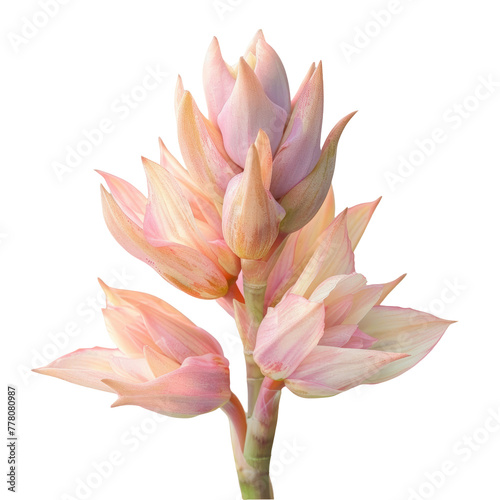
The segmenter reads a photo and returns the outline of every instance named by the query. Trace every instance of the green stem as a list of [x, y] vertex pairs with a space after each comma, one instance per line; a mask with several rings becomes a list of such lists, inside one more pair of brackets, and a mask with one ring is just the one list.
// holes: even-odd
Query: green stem
[[272, 448], [277, 424], [279, 404], [283, 383], [275, 381], [266, 377], [262, 383], [252, 416], [248, 419], [244, 455], [246, 462], [250, 468], [245, 474], [240, 476], [240, 487], [244, 499], [274, 499], [269, 473]]
[[[245, 303], [247, 307], [247, 312], [251, 320], [250, 325], [251, 332], [247, 332], [248, 337], [254, 339], [257, 331], [263, 318], [264, 312], [264, 307], [265, 293], [267, 284], [255, 284], [246, 279], [244, 274], [244, 281], [243, 279]], [[253, 351], [249, 350], [245, 350], [245, 355], [247, 374], [248, 402], [248, 409], [247, 414], [249, 417], [252, 415], [254, 408], [264, 376], [259, 368], [253, 359]]]
[[248, 403], [248, 408], [247, 415], [249, 419], [253, 412], [259, 393], [264, 377], [259, 367], [254, 361], [252, 353], [245, 352], [246, 367], [247, 375]]

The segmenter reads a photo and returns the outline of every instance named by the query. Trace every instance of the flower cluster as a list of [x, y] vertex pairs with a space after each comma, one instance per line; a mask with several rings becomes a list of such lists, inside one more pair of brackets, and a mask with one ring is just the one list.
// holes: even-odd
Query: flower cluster
[[148, 188], [147, 197], [125, 180], [101, 171], [109, 189], [102, 188], [104, 218], [112, 235], [129, 253], [153, 267], [165, 280], [194, 297], [216, 300], [235, 320], [244, 348], [249, 380], [248, 426], [239, 401], [230, 391], [228, 363], [217, 340], [168, 304], [147, 294], [103, 287], [108, 298], [103, 318], [117, 349], [93, 348], [73, 352], [36, 371], [97, 389], [115, 392], [119, 397], [113, 406], [131, 404], [171, 416], [190, 417], [222, 407], [231, 420], [241, 486], [245, 498], [270, 498], [271, 487], [266, 475], [267, 447], [272, 445], [279, 394], [284, 387], [301, 397], [333, 396], [361, 384], [379, 383], [400, 375], [424, 358], [440, 339], [450, 322], [416, 310], [380, 305], [403, 277], [384, 284], [367, 284], [366, 278], [355, 270], [354, 251], [379, 201], [354, 206], [336, 214], [331, 184], [339, 139], [353, 113], [345, 117], [332, 129], [321, 147], [323, 112], [323, 76], [321, 63], [311, 66], [293, 99], [281, 60], [259, 31], [235, 66], [225, 63], [216, 38], [210, 45], [202, 71], [208, 115], [202, 113], [179, 77], [174, 95], [179, 141], [184, 167], [160, 141], [160, 163], [143, 158]]

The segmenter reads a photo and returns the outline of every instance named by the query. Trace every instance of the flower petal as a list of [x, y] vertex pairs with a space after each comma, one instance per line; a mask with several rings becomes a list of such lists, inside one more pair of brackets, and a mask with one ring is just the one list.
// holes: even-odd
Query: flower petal
[[200, 298], [211, 299], [221, 297], [227, 292], [228, 286], [227, 280], [217, 265], [198, 251], [186, 246], [172, 243], [162, 247], [154, 247], [147, 242], [140, 228], [123, 213], [112, 196], [102, 187], [103, 214], [108, 228], [118, 243], [135, 257], [150, 265], [165, 279], [175, 286], [189, 294]]
[[406, 274], [402, 275], [396, 279], [390, 282], [383, 284], [383, 289], [378, 301], [377, 301], [376, 305], [380, 305], [385, 299], [394, 289], [406, 276]]
[[104, 378], [114, 379], [124, 381], [130, 380], [130, 378], [121, 376], [116, 374], [111, 365], [111, 361], [116, 357], [123, 357], [123, 354], [117, 349], [110, 349], [98, 347], [87, 349], [80, 349], [59, 358], [55, 360], [46, 366], [33, 370], [34, 372], [52, 376], [79, 385], [105, 391], [112, 392], [109, 387], [100, 381]]
[[331, 185], [335, 164], [338, 143], [342, 132], [349, 121], [355, 115], [355, 111], [343, 118], [331, 131], [324, 144], [319, 161], [310, 173], [291, 189], [280, 201], [280, 203], [286, 211], [286, 215], [281, 224], [280, 229], [286, 233], [290, 233], [295, 231], [306, 225], [314, 216], [320, 208], [324, 201], [327, 195]]
[[363, 289], [366, 284], [366, 278], [362, 275], [358, 273], [353, 273], [348, 275], [342, 274], [337, 274], [326, 279], [317, 286], [311, 295], [310, 300], [317, 301], [325, 301], [325, 305], [330, 305], [342, 299], [347, 295], [353, 294]]
[[318, 344], [321, 346], [342, 347], [348, 342], [357, 330], [357, 325], [346, 325], [342, 324], [329, 327], [325, 327], [325, 331]]
[[107, 330], [113, 342], [123, 353], [132, 358], [142, 357], [144, 345], [151, 345], [153, 342], [145, 327], [144, 322], [140, 313], [130, 307], [120, 307], [109, 305], [102, 311]]
[[224, 105], [230, 96], [235, 84], [235, 79], [231, 73], [226, 62], [223, 60], [218, 40], [214, 37], [207, 51], [203, 68], [203, 83], [208, 110], [208, 116], [210, 121], [217, 126], [217, 118]]
[[276, 380], [284, 379], [290, 375], [317, 344], [324, 332], [324, 308], [322, 304], [309, 301], [297, 295], [289, 294], [274, 308], [269, 308], [258, 330], [256, 344], [254, 351], [254, 359], [261, 369], [263, 374]]
[[325, 327], [325, 332], [318, 345], [325, 346], [350, 348], [367, 349], [371, 347], [377, 340], [361, 331], [356, 325], [348, 324], [344, 324], [327, 327]]
[[291, 105], [292, 110], [294, 109], [296, 104], [301, 96], [307, 84], [314, 73], [316, 69], [316, 64], [313, 62], [309, 68], [298, 90], [292, 100]]
[[347, 216], [347, 222], [349, 238], [350, 238], [353, 250], [356, 248], [373, 214], [381, 199], [381, 196], [377, 200], [370, 202], [357, 205], [348, 209]]
[[131, 184], [124, 180], [111, 174], [97, 170], [97, 171], [106, 181], [112, 195], [122, 210], [134, 223], [140, 227], [142, 227], [146, 209], [147, 198]]
[[332, 187], [330, 187], [328, 194], [320, 209], [309, 223], [299, 230], [299, 238], [297, 244], [297, 257], [299, 258], [306, 255], [311, 248], [311, 242], [315, 242], [326, 229], [333, 221], [335, 217], [335, 201]]
[[265, 256], [273, 245], [279, 233], [279, 224], [285, 212], [265, 188], [263, 184], [259, 156], [256, 148], [253, 144], [248, 153], [247, 162], [244, 172], [232, 179], [228, 186], [223, 205], [222, 226], [224, 238], [228, 245], [235, 254], [244, 259], [259, 259]]
[[264, 35], [262, 29], [259, 29], [255, 34], [246, 49], [244, 55], [245, 58], [251, 53], [255, 55], [257, 51], [257, 45], [260, 40], [266, 41], [265, 40]]
[[212, 199], [194, 183], [189, 173], [168, 150], [160, 138], [160, 162], [161, 166], [174, 176], [180, 187], [184, 196], [188, 201], [194, 216], [197, 220], [198, 226], [202, 222], [206, 222], [211, 230], [217, 234], [217, 237], [222, 237], [221, 224], [221, 216]]
[[182, 80], [182, 78], [178, 74], [174, 95], [174, 105], [175, 115], [177, 116], [180, 103], [185, 91], [184, 86]]
[[385, 368], [375, 375], [371, 377], [368, 383], [379, 383], [393, 378], [400, 375], [415, 365], [431, 351], [452, 322], [438, 318], [430, 314], [411, 309], [383, 306], [376, 306], [366, 315], [359, 325], [360, 329], [367, 334], [379, 340], [371, 348], [382, 351], [405, 352], [411, 356]]
[[292, 288], [292, 293], [304, 296], [309, 298], [316, 288], [325, 280], [330, 277], [341, 274], [348, 274], [354, 272], [354, 257], [349, 239], [347, 234], [346, 219], [346, 210], [340, 214], [322, 234], [319, 244], [299, 278]]
[[362, 349], [370, 349], [378, 340], [362, 332], [358, 327], [348, 342], [341, 347], [347, 348]]
[[171, 372], [177, 369], [181, 366], [178, 362], [158, 352], [145, 344], [143, 352], [144, 357], [149, 367], [155, 378], [157, 378], [161, 376]]
[[187, 418], [212, 411], [220, 407], [230, 399], [231, 393], [229, 386], [229, 371], [227, 359], [217, 355], [209, 354], [204, 356], [187, 358], [178, 369], [145, 383], [136, 384], [107, 379], [102, 381], [120, 396], [112, 407], [124, 405], [137, 405], [149, 410], [169, 416]]
[[163, 314], [156, 309], [145, 304], [137, 306], [142, 315], [147, 331], [153, 340], [155, 345], [159, 347], [164, 354], [171, 359], [181, 363], [187, 358], [193, 356], [199, 356], [210, 353], [223, 355], [222, 348], [215, 338], [201, 328], [190, 322], [186, 322], [187, 318], [177, 311], [175, 315]]
[[283, 140], [276, 154], [273, 166], [273, 175], [271, 190], [274, 196], [278, 199], [285, 195], [293, 187], [308, 175], [318, 162], [321, 154], [320, 144], [323, 115], [323, 78], [321, 62], [313, 75], [306, 85], [298, 101], [295, 106], [284, 134]]
[[273, 161], [272, 154], [271, 146], [267, 134], [260, 128], [255, 142], [255, 146], [257, 150], [259, 158], [263, 184], [266, 190], [269, 190], [272, 176]]
[[197, 226], [190, 206], [173, 175], [159, 165], [143, 157], [143, 164], [147, 175], [149, 195], [144, 222], [144, 234], [148, 242], [154, 246], [161, 247], [171, 242], [185, 245], [196, 249], [208, 257], [214, 259], [214, 255]]
[[285, 382], [286, 386], [297, 395], [303, 397], [323, 397], [332, 396], [361, 384], [378, 372], [385, 366], [405, 356], [404, 354], [393, 353], [361, 349], [350, 349], [334, 347], [318, 346], [313, 350], [289, 378]]
[[342, 324], [345, 319], [349, 313], [352, 306], [353, 300], [353, 295], [349, 295], [336, 302], [332, 305], [327, 305], [324, 302], [325, 308], [325, 326], [330, 327]]
[[241, 172], [240, 168], [228, 157], [224, 149], [222, 137], [213, 124], [203, 116], [196, 105], [190, 92], [186, 92], [181, 100], [177, 117], [179, 144], [184, 161], [191, 176], [198, 186], [217, 202], [221, 203], [228, 183], [233, 176]]
[[283, 132], [284, 125], [287, 118], [287, 112], [282, 108], [271, 101], [266, 95], [256, 75], [244, 59], [240, 58], [238, 69], [238, 74], [233, 91], [218, 117], [218, 123], [223, 137], [225, 149], [235, 163], [244, 167], [249, 148], [255, 141], [260, 128], [268, 135], [273, 153], [276, 151]]
[[270, 100], [285, 110], [289, 115], [291, 108], [290, 93], [288, 81], [285, 69], [281, 60], [278, 55], [270, 45], [262, 38], [258, 40], [256, 47], [256, 58], [255, 73], [260, 81], [265, 92]]
[[353, 302], [349, 314], [344, 320], [344, 324], [358, 324], [369, 311], [375, 306], [379, 299], [383, 289], [383, 285], [370, 285], [357, 292], [353, 296]]

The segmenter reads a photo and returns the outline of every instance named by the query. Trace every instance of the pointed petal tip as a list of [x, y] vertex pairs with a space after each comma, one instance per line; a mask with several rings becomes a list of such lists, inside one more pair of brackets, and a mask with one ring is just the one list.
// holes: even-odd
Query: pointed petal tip
[[345, 208], [342, 212], [337, 215], [337, 219], [341, 222], [347, 217], [348, 212], [348, 208]]
[[[126, 399], [127, 398], [122, 397], [118, 397], [110, 406], [112, 408], [128, 405], [129, 404]], [[106, 383], [104, 380], [101, 382]], [[110, 384], [105, 384], [108, 385]]]
[[101, 379], [102, 384], [103, 383], [112, 389], [116, 392], [118, 388], [119, 384], [116, 380], [110, 379]]

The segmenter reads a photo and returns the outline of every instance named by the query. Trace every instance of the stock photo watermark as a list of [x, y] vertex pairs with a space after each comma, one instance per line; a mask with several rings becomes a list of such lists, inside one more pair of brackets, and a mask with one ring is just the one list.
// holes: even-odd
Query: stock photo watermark
[[397, 160], [398, 164], [395, 168], [385, 171], [383, 175], [389, 188], [393, 192], [410, 177], [431, 158], [442, 144], [446, 143], [453, 133], [458, 130], [480, 109], [484, 102], [492, 98], [497, 92], [500, 85], [500, 80], [494, 75], [490, 74], [486, 76], [478, 76], [476, 85], [473, 90], [464, 96], [461, 100], [446, 108], [441, 115], [441, 123], [424, 136], [414, 140], [414, 146], [408, 153], [398, 156]]
[[212, 6], [218, 16], [220, 20], [224, 20], [226, 15], [226, 14], [233, 13], [240, 5], [247, 0], [212, 0]]
[[[307, 447], [300, 444], [295, 437], [290, 439], [286, 439], [276, 444], [276, 449], [271, 460], [270, 469], [270, 477], [274, 480], [286, 474], [290, 469], [303, 455], [307, 451]], [[241, 492], [235, 492], [234, 499], [237, 500], [241, 500]], [[71, 499], [63, 499], [67, 500]]]
[[[97, 292], [93, 292], [88, 294], [76, 304], [72, 311], [72, 318], [57, 328], [47, 334], [47, 340], [43, 345], [37, 348], [31, 348], [29, 352], [30, 359], [18, 365], [17, 370], [19, 375], [24, 384], [28, 385], [35, 374], [31, 370], [49, 363], [58, 357], [65, 353], [72, 341], [83, 333], [86, 328], [101, 315], [101, 308], [105, 306], [106, 301], [104, 292], [99, 288]], [[135, 277], [129, 275], [127, 270], [123, 268], [119, 270], [112, 269], [106, 282], [110, 286], [118, 286], [127, 288]]]
[[434, 469], [425, 473], [425, 478], [419, 486], [409, 489], [407, 500], [427, 500], [434, 497], [448, 482], [452, 477], [457, 475], [470, 460], [493, 438], [500, 432], [500, 405], [496, 408], [490, 408], [482, 423], [471, 432], [463, 434], [452, 446], [451, 451], [451, 457], [444, 460]]
[[351, 63], [354, 57], [360, 54], [373, 43], [373, 41], [383, 33], [393, 22], [395, 18], [405, 11], [407, 4], [411, 4], [415, 0], [389, 0], [383, 8], [371, 11], [369, 19], [354, 28], [354, 33], [348, 41], [342, 41], [339, 46], [347, 62]]
[[161, 415], [157, 413], [151, 412], [150, 416], [144, 418], [137, 424], [132, 425], [119, 436], [119, 443], [107, 453], [103, 455], [98, 459], [92, 460], [88, 469], [74, 480], [74, 487], [70, 493], [65, 492], [60, 495], [60, 500], [85, 500], [91, 498], [95, 491], [113, 476], [117, 469], [126, 463], [130, 456], [139, 450], [144, 443], [149, 440], [151, 436], [157, 432], [162, 424], [170, 420], [168, 417]]
[[66, 146], [63, 158], [51, 163], [51, 167], [58, 181], [62, 181], [81, 166], [85, 159], [92, 155], [97, 148], [103, 144], [106, 138], [116, 130], [120, 123], [128, 119], [134, 110], [145, 101], [151, 93], [171, 78], [172, 73], [163, 69], [158, 65], [154, 67], [147, 66], [141, 81], [126, 92], [123, 92], [110, 103], [110, 113], [99, 120], [93, 127], [83, 129], [73, 143]]
[[452, 279], [445, 279], [443, 282], [443, 286], [438, 296], [429, 301], [427, 305], [419, 308], [421, 311], [430, 313], [439, 316], [445, 314], [447, 308], [456, 302], [460, 298], [462, 294], [468, 290], [468, 286], [462, 282], [461, 278], [455, 277]]
[[16, 32], [12, 31], [7, 34], [8, 40], [12, 49], [16, 54], [33, 39], [37, 37], [42, 30], [50, 24], [51, 20], [57, 16], [63, 7], [73, 0], [38, 0], [38, 8], [35, 12], [28, 16], [23, 16], [20, 20], [20, 26]]

